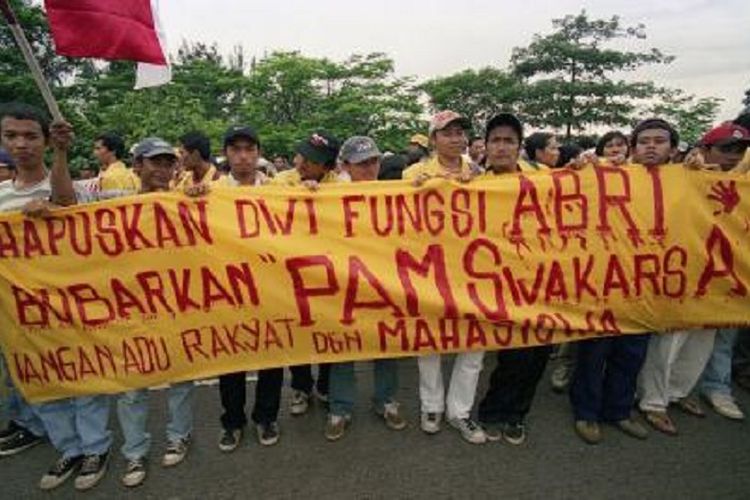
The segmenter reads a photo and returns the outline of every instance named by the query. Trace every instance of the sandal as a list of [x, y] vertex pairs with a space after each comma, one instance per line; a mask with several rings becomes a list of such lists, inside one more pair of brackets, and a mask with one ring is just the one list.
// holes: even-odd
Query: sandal
[[673, 436], [677, 435], [678, 432], [676, 427], [666, 412], [648, 411], [644, 411], [643, 415], [645, 419], [652, 427], [661, 432], [668, 435]]
[[687, 414], [700, 418], [705, 418], [706, 414], [702, 407], [700, 403], [696, 398], [691, 397], [687, 397], [679, 400], [677, 403], [678, 408]]

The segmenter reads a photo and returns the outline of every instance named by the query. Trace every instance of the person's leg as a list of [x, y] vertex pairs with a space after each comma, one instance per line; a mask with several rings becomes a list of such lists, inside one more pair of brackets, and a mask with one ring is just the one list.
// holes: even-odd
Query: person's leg
[[148, 403], [149, 396], [147, 390], [141, 389], [120, 394], [117, 400], [117, 413], [123, 436], [124, 442], [120, 451], [128, 461], [141, 460], [147, 456], [150, 448], [151, 436], [147, 431]]
[[717, 395], [731, 396], [732, 355], [738, 331], [737, 329], [720, 329], [715, 338], [714, 347], [711, 355], [702, 374], [699, 384], [699, 390], [704, 396]]
[[329, 385], [331, 364], [329, 363], [318, 364], [318, 376], [316, 384], [316, 389], [318, 394], [323, 397], [327, 396], [329, 392]]
[[733, 375], [740, 385], [750, 391], [750, 328], [743, 328], [738, 331], [733, 357]]
[[643, 365], [649, 345], [649, 334], [643, 335], [630, 335], [612, 338], [611, 342], [613, 347], [606, 364], [603, 391], [602, 421], [617, 422], [630, 419], [634, 404], [638, 375]]
[[81, 457], [83, 453], [81, 442], [76, 427], [76, 411], [74, 399], [70, 398], [39, 404], [33, 406], [34, 411], [43, 423], [46, 432], [53, 447], [65, 458]]
[[99, 395], [74, 398], [74, 402], [76, 410], [76, 427], [80, 439], [82, 452], [85, 456], [102, 455], [109, 452], [113, 440], [112, 433], [108, 428], [111, 403], [111, 397], [106, 395]]
[[168, 419], [166, 429], [167, 443], [173, 443], [189, 440], [193, 431], [194, 413], [193, 414], [194, 394], [194, 383], [191, 381], [171, 385], [167, 391]]
[[284, 368], [275, 368], [269, 369], [259, 370], [255, 393], [255, 401], [251, 418], [257, 424], [262, 424], [266, 425], [277, 421], [280, 407], [281, 394], [283, 385], [284, 373]]
[[451, 420], [456, 419], [462, 420], [470, 417], [476, 394], [477, 385], [482, 368], [484, 352], [480, 351], [478, 352], [466, 352], [457, 354], [455, 358], [454, 365], [450, 381], [448, 393], [446, 399], [446, 417]]
[[9, 371], [9, 367], [5, 363], [4, 355], [0, 352], [0, 364], [5, 374], [4, 382], [6, 395], [5, 404], [7, 408], [7, 417], [14, 427], [18, 427], [29, 432], [34, 436], [38, 438], [44, 437], [45, 432], [43, 423], [30, 404], [28, 404], [15, 386]]
[[668, 397], [670, 402], [675, 402], [687, 397], [696, 385], [712, 353], [716, 331], [714, 328], [709, 330], [695, 330], [683, 333], [685, 340], [679, 353], [674, 362], [670, 375]]
[[247, 423], [247, 418], [245, 413], [246, 393], [246, 372], [238, 372], [222, 375], [219, 379], [219, 386], [222, 406], [224, 411], [221, 417], [221, 423], [223, 428], [228, 431], [232, 431], [241, 429], [245, 427]]
[[577, 347], [578, 357], [576, 365], [576, 371], [570, 389], [570, 399], [575, 421], [597, 422], [601, 420], [604, 392], [605, 367], [607, 359], [612, 350], [613, 338], [602, 338], [579, 341]]
[[420, 405], [422, 413], [443, 413], [445, 410], [445, 394], [444, 385], [441, 368], [441, 356], [436, 354], [418, 357], [419, 383]]
[[328, 365], [330, 370], [329, 399], [330, 405], [329, 414], [341, 417], [351, 417], [353, 410], [356, 394], [356, 383], [354, 367], [354, 362], [342, 362]]
[[557, 354], [554, 363], [554, 368], [551, 373], [550, 380], [553, 389], [558, 392], [562, 392], [569, 387], [575, 372], [577, 357], [577, 347], [580, 343], [569, 342], [558, 346]]
[[642, 411], [662, 413], [666, 412], [669, 402], [669, 385], [672, 367], [684, 341], [684, 332], [677, 332], [673, 333], [654, 333], [650, 339], [645, 360], [638, 378], [639, 407]]
[[306, 365], [291, 366], [290, 370], [292, 374], [291, 386], [293, 390], [299, 391], [310, 395], [314, 386], [314, 380], [312, 374], [311, 365]]
[[386, 403], [394, 402], [399, 383], [398, 368], [398, 359], [378, 359], [374, 361], [374, 382], [373, 405], [377, 412], [382, 412]]

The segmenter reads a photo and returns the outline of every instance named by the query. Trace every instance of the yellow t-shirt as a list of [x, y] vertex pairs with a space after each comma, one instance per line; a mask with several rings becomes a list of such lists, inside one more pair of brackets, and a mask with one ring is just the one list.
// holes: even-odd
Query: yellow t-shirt
[[[302, 180], [298, 171], [294, 168], [282, 172], [271, 178], [269, 184], [273, 185], [292, 186], [298, 186], [302, 184]], [[337, 171], [331, 170], [325, 174], [319, 183], [330, 183], [339, 181]]]
[[141, 188], [140, 178], [120, 160], [109, 165], [106, 170], [101, 173], [99, 178], [100, 190], [105, 191], [139, 192]]
[[[413, 165], [405, 169], [402, 174], [402, 178], [408, 180], [412, 180], [421, 175], [425, 175], [429, 177], [443, 176], [449, 173], [439, 162], [437, 154], [422, 162]], [[465, 175], [470, 175], [472, 171], [471, 165], [462, 156], [461, 161], [461, 173]]]
[[[194, 183], [193, 178], [193, 173], [187, 170], [177, 181], [172, 189], [179, 190], [183, 190], [187, 187], [191, 187]], [[200, 181], [200, 183], [209, 183], [219, 179], [219, 175], [215, 166], [211, 165]]]

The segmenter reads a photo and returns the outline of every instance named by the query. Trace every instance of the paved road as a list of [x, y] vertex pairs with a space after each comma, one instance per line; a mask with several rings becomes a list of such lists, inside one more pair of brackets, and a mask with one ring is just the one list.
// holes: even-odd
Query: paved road
[[[195, 443], [186, 462], [167, 472], [159, 466], [156, 452], [146, 483], [134, 491], [125, 490], [118, 482], [124, 466], [121, 458], [116, 455], [108, 475], [96, 490], [85, 494], [85, 498], [147, 498], [172, 499], [247, 498], [476, 498], [669, 499], [750, 499], [750, 423], [733, 423], [711, 413], [704, 421], [674, 412], [681, 434], [678, 438], [654, 434], [644, 443], [625, 437], [613, 428], [606, 428], [604, 442], [596, 447], [583, 444], [573, 433], [567, 398], [551, 393], [545, 379], [529, 419], [530, 435], [527, 444], [517, 447], [496, 443], [476, 447], [462, 442], [455, 432], [446, 429], [437, 436], [425, 436], [418, 428], [418, 410], [416, 364], [413, 360], [402, 361], [400, 398], [412, 422], [408, 430], [398, 433], [388, 430], [369, 412], [367, 395], [371, 387], [370, 364], [358, 365], [360, 399], [351, 432], [341, 442], [327, 443], [322, 436], [325, 412], [318, 406], [305, 416], [294, 418], [282, 409], [282, 440], [276, 447], [262, 448], [252, 435], [235, 454], [225, 455], [217, 450], [219, 404], [217, 388], [205, 387], [198, 388]], [[17, 457], [0, 460], [0, 499], [42, 498], [49, 499], [79, 497], [69, 482], [50, 495], [37, 490], [38, 479], [56, 456], [46, 444]], [[152, 399], [151, 429], [159, 436], [164, 425], [163, 394], [158, 392]], [[737, 390], [741, 402], [750, 410], [750, 395]], [[163, 440], [157, 438], [153, 452], [161, 451]], [[495, 361], [488, 361], [482, 383]]]

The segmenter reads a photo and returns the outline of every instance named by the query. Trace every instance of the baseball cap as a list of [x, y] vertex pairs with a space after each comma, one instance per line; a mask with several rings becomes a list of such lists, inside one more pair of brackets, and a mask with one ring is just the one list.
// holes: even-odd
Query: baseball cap
[[425, 149], [429, 149], [429, 138], [426, 136], [422, 134], [415, 134], [410, 138], [409, 143], [417, 144], [418, 145]]
[[225, 133], [223, 143], [225, 149], [230, 143], [239, 138], [249, 139], [257, 145], [260, 146], [260, 141], [257, 132], [252, 127], [245, 125], [234, 125], [229, 127]]
[[144, 157], [145, 158], [150, 158], [161, 155], [166, 155], [171, 156], [176, 159], [177, 157], [172, 146], [169, 143], [162, 139], [157, 137], [149, 137], [138, 143], [133, 150], [133, 156], [136, 158]]
[[381, 153], [378, 148], [375, 142], [372, 138], [364, 136], [354, 136], [345, 141], [340, 150], [339, 158], [342, 162], [354, 164], [360, 163], [375, 157], [380, 157]]
[[429, 134], [430, 136], [437, 131], [442, 130], [452, 123], [457, 122], [460, 124], [463, 129], [467, 130], [471, 129], [471, 124], [469, 120], [457, 112], [449, 110], [444, 110], [434, 115], [430, 121], [429, 130]]
[[499, 113], [493, 117], [488, 121], [485, 129], [486, 131], [485, 139], [487, 139], [492, 130], [500, 126], [509, 126], [516, 132], [521, 142], [523, 141], [523, 126], [521, 122], [514, 114], [508, 113]]
[[10, 168], [14, 168], [14, 162], [10, 154], [4, 150], [5, 149], [0, 148], [0, 165], [4, 165]]
[[297, 144], [295, 151], [306, 159], [310, 161], [330, 167], [334, 167], [339, 154], [340, 143], [336, 138], [325, 132], [319, 131], [312, 134], [306, 139]]
[[711, 146], [719, 144], [724, 144], [738, 142], [750, 144], [750, 131], [749, 131], [743, 127], [732, 122], [725, 122], [706, 133], [700, 140], [700, 145], [707, 146]]

